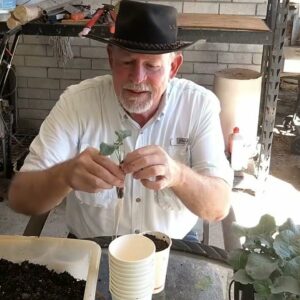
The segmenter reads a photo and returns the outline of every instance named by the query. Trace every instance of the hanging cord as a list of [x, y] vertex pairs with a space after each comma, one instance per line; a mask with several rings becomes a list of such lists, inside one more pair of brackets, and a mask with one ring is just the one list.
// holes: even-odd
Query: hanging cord
[[49, 39], [50, 44], [52, 44], [54, 53], [54, 55], [56, 58], [58, 63], [60, 63], [64, 66], [66, 65], [68, 61], [72, 59], [74, 56], [71, 45], [71, 39], [70, 37], [52, 36]]

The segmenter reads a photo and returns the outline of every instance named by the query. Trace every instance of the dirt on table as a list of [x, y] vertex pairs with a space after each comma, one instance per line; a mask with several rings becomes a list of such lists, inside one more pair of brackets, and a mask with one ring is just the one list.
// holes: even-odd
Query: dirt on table
[[82, 300], [84, 295], [85, 286], [86, 282], [83, 280], [77, 280], [68, 273], [67, 272], [59, 273], [48, 269], [44, 266], [30, 263], [27, 260], [19, 264], [10, 262], [0, 258], [0, 299], [3, 300], [75, 300]]

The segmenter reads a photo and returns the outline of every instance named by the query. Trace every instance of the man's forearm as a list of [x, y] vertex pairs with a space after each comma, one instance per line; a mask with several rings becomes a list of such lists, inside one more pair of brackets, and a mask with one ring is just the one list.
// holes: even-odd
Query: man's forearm
[[30, 215], [40, 214], [48, 211], [58, 205], [71, 190], [71, 189], [66, 183], [63, 176], [65, 166], [65, 162], [48, 169], [39, 171], [21, 172], [17, 173], [12, 181], [9, 191], [8, 198], [9, 196], [9, 203], [12, 208], [18, 212]]
[[223, 219], [228, 214], [230, 206], [230, 197], [231, 191], [230, 187], [226, 182], [219, 178], [202, 175], [195, 172], [185, 165], [179, 164], [180, 171], [180, 179], [176, 185], [172, 187], [172, 189], [185, 205], [189, 209], [195, 214], [204, 219], [210, 221], [217, 221]]

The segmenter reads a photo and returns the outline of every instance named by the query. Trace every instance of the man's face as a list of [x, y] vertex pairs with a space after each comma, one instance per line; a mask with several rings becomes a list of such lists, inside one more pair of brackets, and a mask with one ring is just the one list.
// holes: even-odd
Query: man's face
[[[139, 114], [150, 112], [157, 109], [161, 98], [166, 89], [169, 79], [175, 76], [183, 58], [180, 55], [180, 60], [176, 59], [176, 55], [172, 53], [154, 55], [135, 53], [130, 52], [115, 46], [109, 46], [108, 49], [109, 59], [112, 72], [114, 86], [116, 94], [123, 108], [130, 113]], [[179, 65], [175, 65], [177, 61], [181, 61]]]

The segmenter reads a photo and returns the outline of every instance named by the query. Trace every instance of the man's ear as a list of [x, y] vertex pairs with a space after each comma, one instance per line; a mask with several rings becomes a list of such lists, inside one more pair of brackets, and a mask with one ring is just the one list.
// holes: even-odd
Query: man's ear
[[110, 68], [112, 68], [112, 54], [113, 48], [112, 50], [112, 45], [108, 44], [107, 47], [108, 61], [109, 59]]
[[183, 62], [183, 56], [181, 51], [171, 55], [174, 56], [170, 59], [172, 59], [171, 64], [170, 79], [174, 78], [176, 75], [179, 69]]

